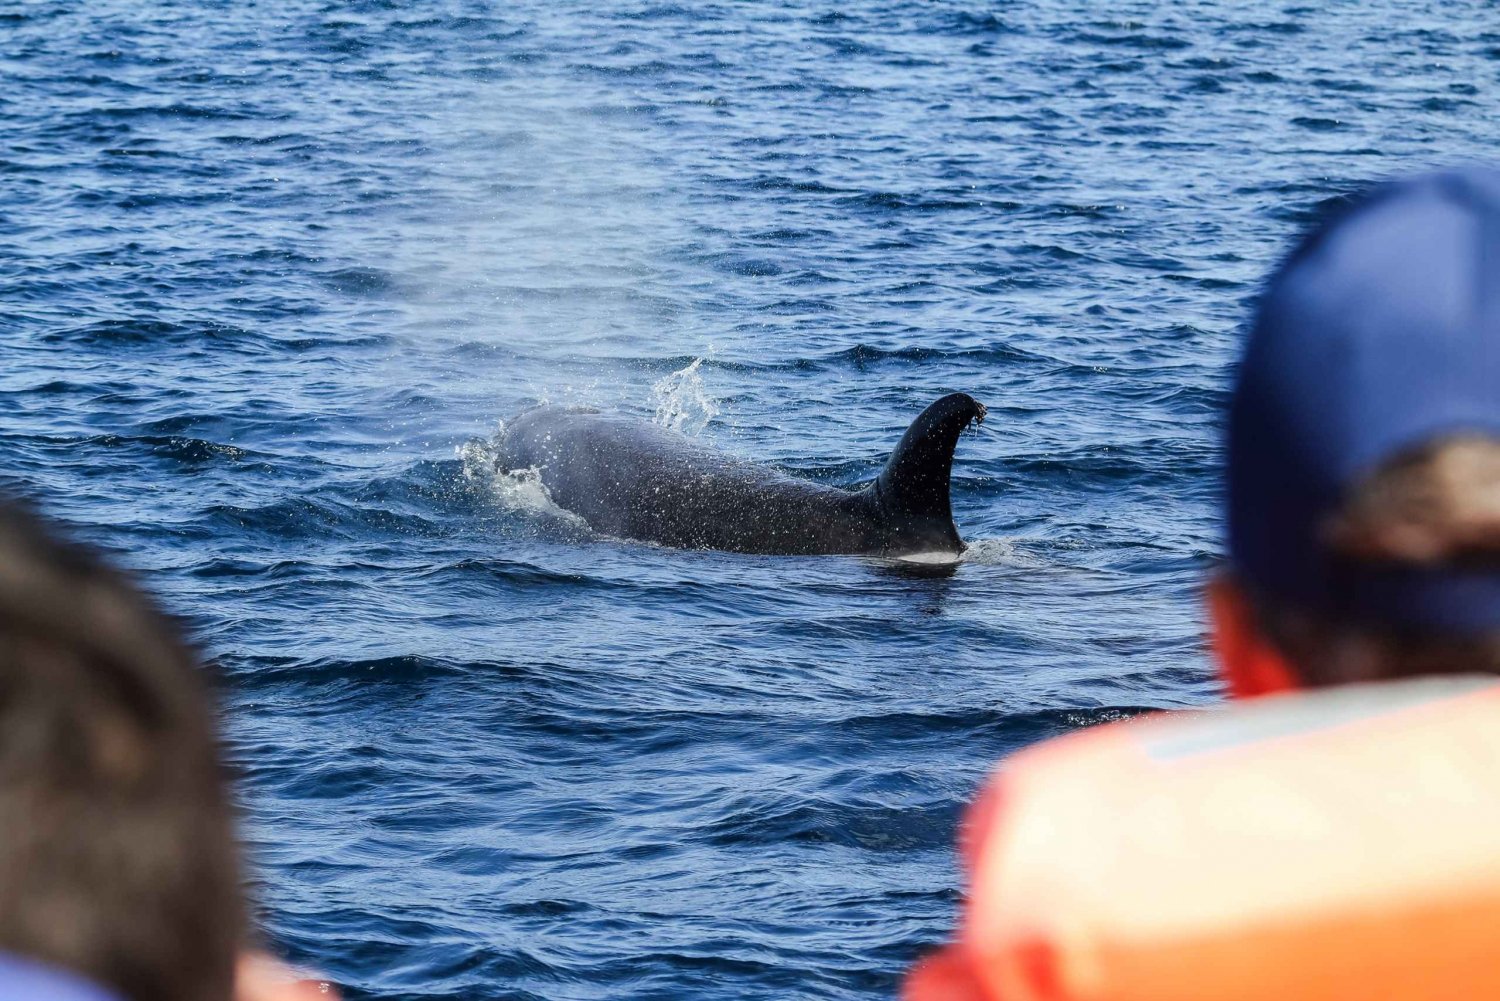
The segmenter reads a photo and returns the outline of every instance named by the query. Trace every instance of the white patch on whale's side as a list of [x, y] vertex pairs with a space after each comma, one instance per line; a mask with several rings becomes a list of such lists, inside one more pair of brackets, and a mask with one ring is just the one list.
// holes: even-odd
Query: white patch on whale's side
[[896, 562], [913, 563], [925, 565], [943, 565], [961, 562], [965, 554], [942, 550], [924, 552], [906, 553], [891, 558]]

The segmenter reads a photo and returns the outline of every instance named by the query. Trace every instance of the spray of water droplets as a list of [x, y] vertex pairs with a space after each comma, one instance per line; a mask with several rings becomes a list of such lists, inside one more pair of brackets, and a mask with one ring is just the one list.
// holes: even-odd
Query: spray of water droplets
[[699, 435], [720, 412], [717, 402], [707, 392], [701, 372], [702, 358], [697, 358], [691, 364], [664, 377], [653, 385], [653, 391], [656, 407], [654, 420], [659, 425], [690, 435]]

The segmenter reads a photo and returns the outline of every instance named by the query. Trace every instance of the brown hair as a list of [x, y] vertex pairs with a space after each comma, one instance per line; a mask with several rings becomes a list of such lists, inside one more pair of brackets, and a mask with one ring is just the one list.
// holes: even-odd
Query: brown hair
[[[1338, 511], [1324, 523], [1322, 539], [1332, 553], [1353, 565], [1374, 568], [1483, 568], [1500, 570], [1500, 441], [1485, 436], [1463, 435], [1445, 438], [1395, 457], [1357, 484]], [[1338, 621], [1313, 611], [1260, 597], [1256, 602], [1263, 631], [1290, 660], [1305, 683], [1320, 685], [1445, 673], [1500, 673], [1500, 633], [1471, 636], [1447, 635]]]
[[0, 502], [0, 948], [73, 970], [133, 1001], [226, 1001], [231, 996], [233, 969], [247, 921], [229, 799], [205, 676], [177, 627], [127, 579], [86, 548], [60, 541], [39, 519]]

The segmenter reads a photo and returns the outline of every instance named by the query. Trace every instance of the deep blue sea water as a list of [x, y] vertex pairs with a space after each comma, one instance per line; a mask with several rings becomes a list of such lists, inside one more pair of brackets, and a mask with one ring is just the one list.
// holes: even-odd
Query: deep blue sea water
[[[1090, 4], [1083, 0], [656, 3], [0, 1], [0, 475], [140, 572], [217, 660], [268, 934], [294, 958], [320, 965], [352, 998], [627, 999], [888, 999], [911, 957], [949, 933], [959, 897], [952, 844], [962, 807], [997, 756], [1039, 738], [1148, 707], [1200, 704], [1218, 697], [1201, 645], [1196, 589], [1220, 548], [1216, 510], [1219, 418], [1237, 337], [1263, 276], [1299, 228], [1363, 183], [1392, 173], [1499, 156], [1500, 15], [1484, 3]], [[972, 555], [950, 575], [922, 575], [860, 558], [773, 558], [672, 551], [589, 536], [525, 486], [489, 474], [485, 443], [505, 417], [539, 401], [588, 404], [676, 423], [727, 449], [838, 485], [869, 478], [912, 415], [952, 389], [984, 400], [992, 418], [959, 446], [953, 498]]]

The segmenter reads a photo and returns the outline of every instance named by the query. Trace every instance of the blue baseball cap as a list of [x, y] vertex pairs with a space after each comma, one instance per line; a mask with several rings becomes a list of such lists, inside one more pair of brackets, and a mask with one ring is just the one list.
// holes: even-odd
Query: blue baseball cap
[[1500, 172], [1472, 169], [1422, 176], [1381, 185], [1308, 235], [1273, 276], [1258, 309], [1234, 389], [1228, 432], [1228, 523], [1230, 560], [1247, 583], [1268, 596], [1343, 618], [1415, 630], [1472, 633], [1500, 628], [1500, 572], [1469, 568], [1401, 568], [1355, 564], [1330, 552], [1323, 541], [1324, 524], [1359, 480], [1402, 453], [1456, 433], [1500, 434]]
[[40, 962], [6, 953], [0, 953], [0, 1001], [120, 1001], [115, 995], [72, 973]]

